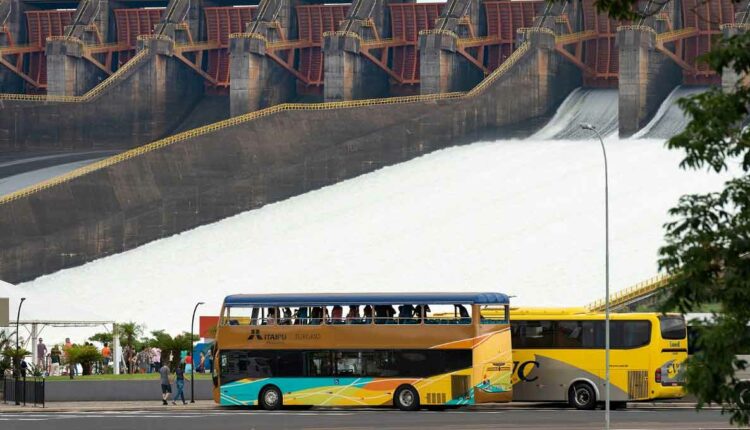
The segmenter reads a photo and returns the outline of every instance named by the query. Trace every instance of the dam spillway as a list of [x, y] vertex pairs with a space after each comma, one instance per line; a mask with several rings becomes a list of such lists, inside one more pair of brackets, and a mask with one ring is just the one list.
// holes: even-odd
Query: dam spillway
[[[603, 117], [593, 120], [607, 134], [616, 124], [623, 136], [642, 129], [674, 87], [682, 83], [719, 85], [721, 76], [697, 65], [695, 56], [712, 36], [743, 28], [683, 20], [686, 8], [668, 7], [660, 19], [642, 26], [626, 26], [595, 13], [592, 0], [550, 6], [532, 1], [398, 3], [359, 0], [350, 4], [294, 4], [278, 0], [263, 0], [257, 5], [214, 4], [190, 9], [185, 1], [172, 0], [162, 9], [119, 12], [100, 7], [93, 16], [81, 5], [72, 16], [59, 10], [37, 14], [39, 26], [24, 29], [19, 7], [5, 20], [1, 39], [0, 152], [108, 150], [123, 153], [0, 198], [0, 231], [7, 239], [0, 250], [0, 277], [17, 282], [140, 246], [144, 243], [423, 155], [448, 146], [501, 137], [513, 130], [531, 135], [569, 99], [609, 100]], [[732, 24], [737, 5], [724, 1], [693, 7], [720, 8], [721, 23]], [[603, 112], [580, 102], [577, 115], [589, 116]], [[679, 44], [685, 44], [679, 65], [669, 63]], [[557, 137], [576, 140], [578, 130], [568, 129]], [[22, 0], [0, 0], [0, 11], [11, 2], [18, 7]], [[672, 23], [691, 22], [688, 30]]]

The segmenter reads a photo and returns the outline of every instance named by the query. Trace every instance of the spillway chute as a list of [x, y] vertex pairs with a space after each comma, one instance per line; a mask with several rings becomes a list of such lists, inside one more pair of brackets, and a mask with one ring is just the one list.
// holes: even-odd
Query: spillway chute
[[678, 99], [704, 92], [709, 88], [705, 87], [699, 87], [677, 86], [669, 95], [661, 105], [651, 121], [639, 131], [631, 137], [638, 138], [667, 139], [685, 130], [689, 120], [685, 113], [678, 104]]
[[582, 140], [592, 138], [592, 132], [581, 129], [580, 124], [585, 123], [594, 125], [603, 137], [617, 132], [618, 126], [618, 94], [617, 89], [597, 89], [577, 88], [564, 100], [551, 120], [540, 130], [530, 138], [537, 140]]

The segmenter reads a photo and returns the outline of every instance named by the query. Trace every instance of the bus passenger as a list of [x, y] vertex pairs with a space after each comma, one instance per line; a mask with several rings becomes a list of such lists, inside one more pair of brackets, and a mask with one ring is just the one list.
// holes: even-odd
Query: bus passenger
[[295, 320], [294, 324], [297, 325], [304, 325], [308, 323], [308, 308], [306, 307], [300, 307], [297, 311]]
[[398, 319], [400, 324], [414, 324], [415, 320], [413, 319], [415, 310], [414, 306], [410, 304], [399, 305], [399, 310]]
[[363, 314], [364, 318], [362, 322], [365, 324], [371, 324], [373, 315], [372, 312], [372, 308], [369, 304], [364, 307]]
[[280, 319], [279, 324], [284, 325], [290, 325], [292, 320], [292, 312], [290, 308], [289, 307], [285, 307], [283, 313], [283, 318]]
[[337, 305], [334, 305], [331, 314], [331, 320], [330, 320], [332, 324], [341, 324], [344, 322], [343, 319], [343, 310], [341, 306]]
[[359, 306], [349, 306], [349, 310], [347, 315], [346, 316], [346, 321], [348, 324], [352, 324], [357, 323], [360, 319], [361, 318], [359, 312]]
[[454, 305], [458, 311], [459, 317], [460, 317], [459, 322], [459, 324], [470, 324], [471, 322], [471, 317], [468, 312], [464, 305], [459, 304], [455, 304], [457, 305]]
[[276, 323], [276, 309], [274, 308], [268, 308], [268, 312], [266, 320], [263, 324], [266, 325], [275, 325]]
[[392, 319], [396, 313], [391, 305], [376, 305], [375, 308], [376, 324], [391, 324], [394, 322]]
[[313, 307], [312, 311], [310, 324], [313, 325], [320, 325], [323, 317], [323, 308], [321, 307]]

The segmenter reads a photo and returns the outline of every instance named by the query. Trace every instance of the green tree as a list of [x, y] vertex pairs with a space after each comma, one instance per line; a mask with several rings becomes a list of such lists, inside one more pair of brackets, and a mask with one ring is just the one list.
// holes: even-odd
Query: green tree
[[72, 345], [67, 352], [67, 359], [68, 363], [73, 365], [80, 364], [82, 368], [82, 375], [91, 375], [92, 373], [93, 365], [97, 362], [102, 360], [102, 356], [96, 347], [92, 345]]
[[[701, 327], [700, 351], [689, 360], [686, 389], [697, 396], [699, 408], [708, 403], [719, 403], [735, 425], [747, 425], [750, 420], [750, 409], [742, 403], [739, 394], [749, 385], [738, 380], [736, 370], [745, 368], [748, 364], [735, 356], [750, 346], [750, 334], [747, 329], [750, 319], [750, 132], [748, 126], [748, 108], [750, 104], [750, 89], [745, 81], [728, 89], [713, 88], [705, 93], [682, 99], [679, 103], [691, 120], [685, 131], [669, 140], [666, 146], [686, 153], [680, 167], [691, 169], [710, 169], [719, 173], [736, 161], [742, 167], [739, 176], [727, 182], [721, 192], [683, 196], [669, 213], [671, 218], [665, 225], [665, 244], [660, 250], [660, 268], [673, 276], [662, 310], [675, 309], [685, 313], [693, 312], [707, 305], [717, 306], [721, 311], [711, 323]], [[750, 74], [750, 31], [730, 38], [721, 39], [703, 59], [718, 73], [730, 68], [741, 77]], [[614, 18], [631, 19], [654, 14], [657, 10], [637, 9], [637, 0], [597, 0], [597, 7]], [[658, 7], [663, 2], [651, 2]]]
[[[168, 363], [171, 369], [175, 369], [179, 362], [182, 351], [190, 351], [191, 347], [191, 340], [190, 333], [185, 332], [173, 337], [163, 330], [151, 331], [152, 337], [147, 344], [151, 347], [158, 347], [161, 351], [161, 363]], [[197, 340], [200, 338], [196, 335], [193, 335], [193, 340]]]
[[112, 333], [106, 332], [98, 332], [100, 333], [96, 333], [90, 337], [89, 337], [88, 341], [103, 343], [101, 344], [107, 343], [111, 344], [113, 340], [113, 336]]

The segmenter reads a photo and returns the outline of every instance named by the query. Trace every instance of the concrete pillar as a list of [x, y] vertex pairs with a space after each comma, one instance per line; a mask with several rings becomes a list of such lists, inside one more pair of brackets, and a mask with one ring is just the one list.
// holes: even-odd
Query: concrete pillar
[[38, 326], [36, 323], [32, 323], [31, 326], [31, 354], [32, 358], [31, 361], [35, 366], [37, 363], [37, 357], [38, 333]]
[[273, 60], [266, 56], [266, 41], [260, 37], [243, 38], [230, 39], [230, 112], [232, 117], [288, 101], [294, 97], [295, 91], [295, 78], [286, 70], [277, 65]]
[[70, 39], [48, 41], [46, 48], [47, 64], [47, 74], [48, 78], [47, 89], [49, 95], [60, 96], [80, 96], [95, 86], [105, 78], [106, 74], [84, 58], [84, 44], [78, 39]]
[[683, 82], [681, 68], [665, 55], [657, 50], [656, 37], [656, 32], [646, 27], [629, 27], [618, 30], [617, 39], [619, 50], [619, 132], [621, 137], [628, 137], [646, 125], [672, 90]]
[[468, 90], [481, 81], [483, 77], [482, 71], [457, 52], [457, 40], [454, 34], [448, 31], [421, 35], [419, 41], [420, 81], [420, 94], [433, 94]]
[[120, 361], [121, 359], [119, 351], [120, 346], [119, 343], [119, 335], [117, 323], [113, 323], [112, 331], [113, 339], [111, 348], [112, 354], [112, 358], [113, 374], [115, 375], [120, 374]]
[[[735, 72], [734, 68], [728, 67], [722, 71], [722, 88], [725, 92], [729, 92], [733, 91], [735, 86], [741, 81], [746, 85], [750, 85], [750, 76], [742, 76]], [[723, 37], [727, 38], [746, 32], [750, 30], [750, 24], [736, 24], [732, 25], [722, 26]]]
[[444, 93], [453, 91], [457, 65], [456, 43], [456, 39], [453, 35], [446, 33], [439, 33], [437, 34], [429, 34], [420, 36], [419, 44], [420, 62], [420, 90], [421, 94], [429, 94]]
[[323, 46], [324, 58], [324, 101], [338, 101], [380, 97], [386, 95], [388, 90], [388, 81], [386, 73], [366, 58], [360, 55], [360, 45], [361, 39], [352, 35], [338, 35], [325, 37]]

